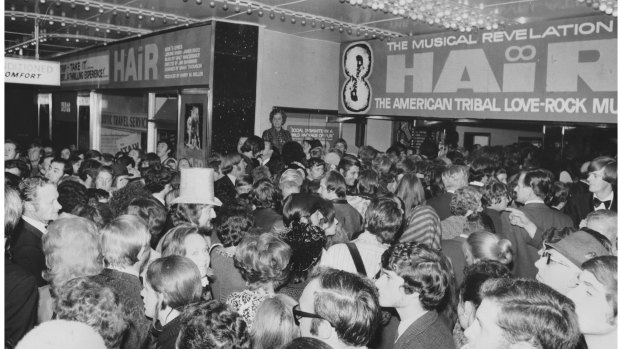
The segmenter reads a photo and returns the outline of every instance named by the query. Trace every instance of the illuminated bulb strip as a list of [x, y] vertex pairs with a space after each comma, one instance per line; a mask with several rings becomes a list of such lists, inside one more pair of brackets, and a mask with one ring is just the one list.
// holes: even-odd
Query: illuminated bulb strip
[[511, 24], [516, 24], [516, 22], [493, 14], [487, 14], [483, 12], [484, 6], [471, 7], [467, 0], [457, 2], [449, 0], [339, 0], [342, 2], [348, 2], [352, 5], [392, 14], [397, 17], [408, 18], [415, 21], [421, 21], [431, 25], [437, 25], [442, 26], [448, 29], [464, 31], [468, 32], [476, 28], [489, 30], [498, 29], [500, 25]]
[[[290, 19], [295, 18], [295, 21], [288, 20], [293, 23], [296, 23], [298, 18], [300, 21], [305, 18], [305, 24], [306, 26], [314, 20], [317, 28], [323, 29], [320, 23], [324, 23], [326, 29], [343, 27], [343, 31], [360, 31], [361, 34], [368, 33], [369, 35], [373, 35], [389, 37], [402, 37], [404, 34], [397, 32], [386, 30], [364, 25], [359, 25], [341, 21], [328, 17], [285, 9], [275, 6], [265, 4], [257, 1], [245, 0], [236, 0], [234, 3], [241, 6], [250, 7], [264, 13], [274, 13], [274, 16], [269, 15], [270, 19], [278, 18], [283, 15]], [[216, 0], [212, 2], [227, 3], [231, 0]]]
[[[606, 0], [608, 1], [603, 0], [586, 1], [585, 4], [590, 7], [594, 9], [609, 15], [616, 17], [618, 16], [618, 4], [617, 0]], [[577, 0], [578, 3], [584, 3], [584, 0]]]
[[68, 17], [54, 16], [44, 14], [28, 12], [14, 11], [5, 11], [5, 17], [9, 17], [13, 16], [16, 17], [33, 19], [47, 21], [55, 21], [62, 22], [71, 25], [85, 26], [91, 28], [97, 28], [107, 30], [118, 30], [135, 34], [147, 34], [152, 32], [152, 30], [135, 28], [126, 26], [121, 26], [104, 23], [93, 21], [84, 20], [67, 18]]
[[201, 22], [202, 20], [173, 14], [165, 12], [151, 10], [106, 2], [89, 0], [58, 0], [58, 2], [65, 3], [73, 5], [88, 6], [95, 8], [105, 11], [112, 11], [123, 12], [131, 14], [147, 16], [150, 17], [163, 18], [170, 21], [175, 21], [193, 24]]
[[[84, 40], [97, 41], [107, 43], [112, 42], [117, 40], [111, 39], [94, 36], [82, 35], [65, 33], [67, 34], [47, 34], [39, 37], [39, 42], [46, 42], [48, 39], [53, 38], [81, 39]], [[33, 45], [36, 43], [36, 39], [30, 39], [17, 44], [13, 45], [9, 47], [5, 48], [5, 52], [12, 53], [12, 51], [24, 46]]]

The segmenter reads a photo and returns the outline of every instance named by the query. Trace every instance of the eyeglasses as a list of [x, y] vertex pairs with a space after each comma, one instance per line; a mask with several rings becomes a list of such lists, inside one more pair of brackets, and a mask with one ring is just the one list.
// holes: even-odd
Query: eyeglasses
[[552, 261], [558, 264], [568, 267], [571, 267], [566, 264], [557, 260], [557, 259], [552, 258], [552, 256], [549, 250], [544, 250], [542, 253], [541, 257], [547, 259], [546, 261], [546, 265], [549, 265], [551, 262]]
[[299, 322], [301, 318], [312, 318], [326, 320], [320, 316], [316, 314], [304, 312], [300, 310], [299, 309], [299, 304], [298, 304], [294, 306], [292, 310], [293, 310], [294, 320], [296, 325], [299, 326], [300, 324]]

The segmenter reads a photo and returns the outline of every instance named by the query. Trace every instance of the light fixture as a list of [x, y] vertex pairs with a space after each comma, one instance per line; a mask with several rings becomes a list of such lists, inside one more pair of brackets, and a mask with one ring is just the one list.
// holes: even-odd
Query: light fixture
[[469, 6], [469, 0], [463, 0], [453, 1], [443, 0], [350, 0], [349, 3], [354, 6], [360, 6], [363, 8], [369, 8], [375, 11], [381, 10], [394, 16], [410, 19], [414, 21], [421, 21], [431, 25], [439, 25], [448, 29], [463, 31], [467, 31], [467, 27], [475, 26], [481, 28], [494, 28], [493, 23], [497, 23], [497, 27], [507, 22], [504, 18], [499, 17], [499, 10], [490, 11], [484, 3], [480, 3], [475, 6]]

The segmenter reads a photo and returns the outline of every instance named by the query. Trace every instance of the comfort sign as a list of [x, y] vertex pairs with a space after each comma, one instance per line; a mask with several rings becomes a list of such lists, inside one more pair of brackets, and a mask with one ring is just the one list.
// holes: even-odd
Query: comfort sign
[[35, 85], [60, 86], [60, 62], [24, 59], [5, 58], [5, 70], [4, 74], [5, 78], [5, 83], [13, 83]]

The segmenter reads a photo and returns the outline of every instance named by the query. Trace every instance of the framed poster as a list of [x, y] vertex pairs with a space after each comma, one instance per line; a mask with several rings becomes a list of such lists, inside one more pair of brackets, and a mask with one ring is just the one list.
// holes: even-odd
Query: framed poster
[[179, 114], [179, 121], [177, 138], [178, 160], [184, 158], [188, 160], [193, 167], [205, 167], [207, 158], [208, 114], [207, 109], [208, 96], [205, 89], [204, 93], [182, 93], [179, 104], [180, 111]]

